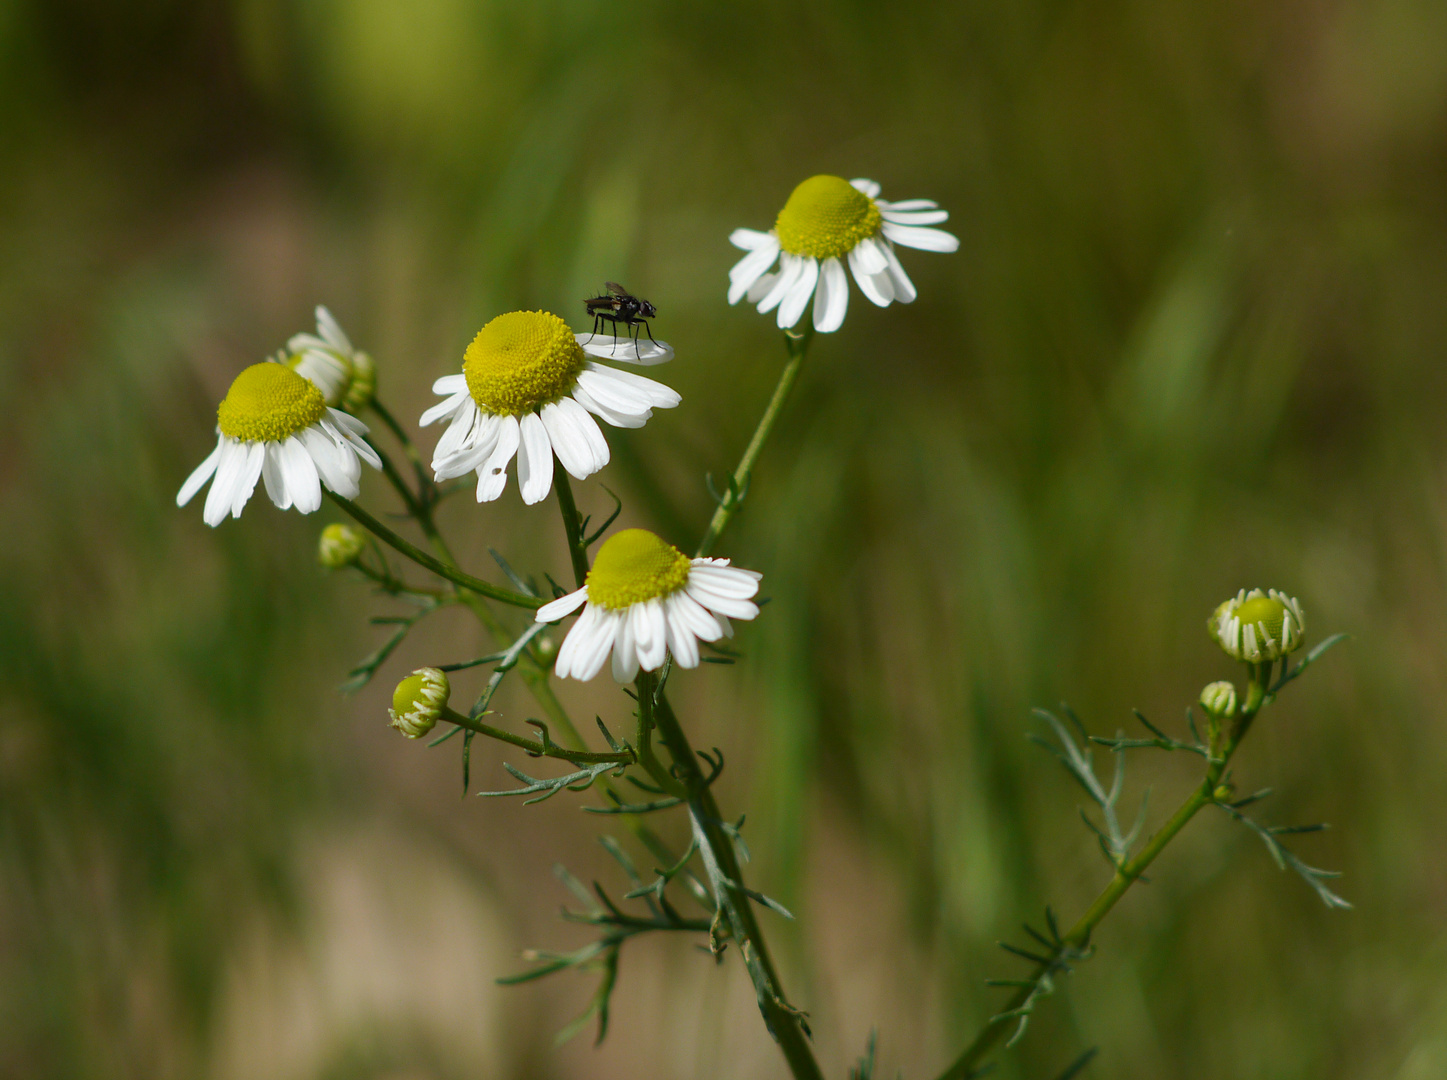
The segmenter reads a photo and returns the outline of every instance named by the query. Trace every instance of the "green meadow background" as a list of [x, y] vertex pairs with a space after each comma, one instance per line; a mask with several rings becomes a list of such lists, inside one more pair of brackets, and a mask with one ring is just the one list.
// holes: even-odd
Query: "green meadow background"
[[[819, 171], [879, 179], [886, 198], [934, 197], [951, 211], [958, 254], [904, 253], [920, 300], [878, 311], [854, 293], [844, 329], [819, 340], [722, 554], [762, 571], [770, 605], [738, 635], [745, 662], [681, 675], [671, 684], [697, 745], [723, 747], [725, 812], [748, 814], [752, 883], [795, 909], [798, 923], [762, 916], [828, 1075], [842, 1078], [877, 1025], [882, 1076], [933, 1077], [1003, 997], [982, 984], [1025, 967], [995, 947], [1047, 905], [1073, 920], [1108, 877], [1064, 772], [1028, 740], [1032, 707], [1068, 699], [1099, 734], [1130, 726], [1133, 706], [1175, 731], [1203, 683], [1238, 674], [1203, 633], [1205, 615], [1241, 586], [1280, 587], [1302, 598], [1311, 637], [1354, 635], [1264, 716], [1234, 767], [1241, 789], [1275, 788], [1262, 817], [1335, 826], [1294, 845], [1312, 864], [1341, 869], [1352, 912], [1330, 912], [1238, 825], [1203, 814], [1100, 929], [1097, 956], [1066, 979], [995, 1076], [1049, 1080], [1092, 1045], [1091, 1078], [1431, 1080], [1447, 1075], [1447, 13], [1440, 0], [965, 0], [959, 3], [372, 0], [0, 0], [0, 1073], [32, 1079], [783, 1078], [736, 956], [718, 969], [687, 940], [645, 940], [626, 947], [608, 1041], [551, 1044], [594, 985], [578, 975], [502, 989], [525, 947], [579, 946], [587, 929], [559, 923], [554, 861], [624, 891], [578, 795], [535, 807], [462, 797], [458, 747], [407, 743], [384, 726], [389, 687], [410, 668], [489, 651], [463, 611], [438, 614], [353, 698], [336, 692], [348, 668], [387, 633], [364, 620], [399, 607], [315, 566], [315, 536], [334, 512], [280, 514], [262, 497], [215, 531], [173, 494], [213, 444], [214, 407], [237, 371], [279, 347], [324, 302], [379, 364], [382, 398], [411, 423], [484, 321], [515, 307], [554, 309], [584, 328], [580, 300], [614, 279], [653, 301], [683, 404], [635, 432], [608, 431], [615, 462], [577, 490], [586, 511], [626, 501], [623, 519], [691, 547], [711, 510], [703, 476], [732, 468], [784, 360], [773, 318], [724, 303], [733, 227], [767, 228], [795, 183]], [[553, 503], [525, 512], [513, 484], [498, 503], [449, 502], [444, 522], [471, 570], [495, 577], [489, 545], [527, 573], [567, 574]], [[1161, 754], [1133, 760], [1126, 798], [1150, 788], [1153, 825], [1189, 788], [1194, 763]], [[577, 716], [623, 725], [628, 703], [607, 680], [560, 690]], [[498, 748], [475, 745], [472, 788], [505, 784]], [[508, 685], [498, 721], [519, 727], [536, 707]], [[396, 506], [375, 476], [363, 499], [385, 513]], [[458, 696], [476, 694], [486, 670], [458, 676]]]

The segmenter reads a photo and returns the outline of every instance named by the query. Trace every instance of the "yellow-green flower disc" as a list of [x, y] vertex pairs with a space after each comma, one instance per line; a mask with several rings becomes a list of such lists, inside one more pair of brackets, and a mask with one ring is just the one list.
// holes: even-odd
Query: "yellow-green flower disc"
[[776, 220], [776, 232], [781, 248], [788, 253], [821, 259], [844, 256], [863, 240], [879, 232], [883, 218], [874, 200], [838, 176], [819, 175], [802, 182], [794, 190]]
[[499, 315], [484, 326], [465, 351], [463, 370], [470, 394], [477, 404], [492, 414], [519, 416], [563, 397], [573, 389], [586, 357], [565, 320], [548, 312], [519, 311]]
[[1271, 596], [1258, 596], [1247, 599], [1235, 608], [1233, 615], [1244, 625], [1264, 627], [1267, 637], [1274, 641], [1281, 641], [1283, 624], [1288, 616], [1287, 608], [1282, 602]]
[[325, 416], [327, 406], [322, 392], [309, 381], [282, 364], [263, 362], [248, 367], [238, 375], [218, 409], [218, 425], [223, 435], [243, 442], [279, 442], [316, 423]]
[[608, 609], [617, 610], [673, 593], [687, 584], [691, 562], [690, 558], [646, 529], [628, 529], [615, 534], [602, 544], [586, 579], [589, 602]]

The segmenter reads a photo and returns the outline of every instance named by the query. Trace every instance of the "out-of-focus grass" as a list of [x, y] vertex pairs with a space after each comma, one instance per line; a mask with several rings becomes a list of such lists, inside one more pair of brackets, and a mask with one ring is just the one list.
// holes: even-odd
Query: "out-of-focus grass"
[[[681, 1075], [780, 1071], [735, 983], [666, 948], [627, 955], [621, 993], [644, 1003], [662, 979], [690, 989], [624, 1016], [605, 1050], [545, 1050], [580, 988], [476, 997], [478, 1010], [521, 1010], [494, 1058], [385, 993], [328, 1012], [319, 983], [268, 975], [264, 956], [363, 956], [317, 980], [442, 979], [355, 945], [404, 933], [386, 905], [332, 903], [401, 845], [485, 898], [471, 915], [451, 885], [428, 886], [425, 923], [474, 940], [487, 976], [511, 970], [507, 948], [566, 933], [533, 912], [559, 901], [545, 867], [556, 854], [602, 874], [577, 813], [455, 803], [455, 763], [381, 738], [379, 692], [342, 704], [330, 692], [369, 641], [360, 598], [311, 570], [316, 523], [257, 504], [215, 532], [171, 498], [210, 440], [211, 409], [236, 370], [281, 344], [324, 301], [382, 362], [382, 390], [399, 416], [415, 417], [479, 324], [511, 306], [567, 313], [609, 278], [655, 301], [685, 405], [611, 441], [628, 519], [687, 543], [709, 510], [701, 474], [731, 467], [783, 357], [769, 320], [722, 304], [731, 227], [766, 227], [794, 183], [819, 170], [879, 178], [888, 197], [932, 196], [952, 210], [959, 255], [906, 254], [921, 299], [881, 312], [855, 298], [843, 332], [821, 339], [724, 553], [764, 571], [772, 604], [742, 636], [746, 665], [697, 677], [693, 723], [730, 754], [726, 804], [747, 811], [758, 883], [800, 910], [804, 929], [775, 931], [835, 1075], [878, 1019], [885, 1066], [937, 1070], [998, 998], [980, 980], [1013, 971], [992, 943], [1049, 902], [1069, 918], [1105, 879], [1063, 776], [1024, 740], [1030, 705], [1068, 698], [1099, 732], [1125, 724], [1132, 705], [1172, 724], [1205, 681], [1232, 674], [1201, 633], [1205, 613], [1241, 585], [1277, 585], [1303, 598], [1313, 632], [1356, 636], [1273, 709], [1236, 767], [1242, 787], [1274, 786], [1273, 820], [1332, 820], [1334, 832], [1300, 840], [1312, 862], [1343, 869], [1353, 914], [1330, 913], [1224, 819], [1195, 824], [1099, 934], [1100, 957], [1067, 981], [1001, 1075], [1042, 1078], [1094, 1042], [1098, 1076], [1436, 1078], [1447, 1066], [1444, 814], [1443, 357], [1447, 335], [1447, 15], [1424, 0], [1332, 6], [1107, 3], [732, 5], [221, 2], [7, 2], [0, 16], [0, 494], [7, 524], [0, 536], [0, 1062], [16, 1076], [230, 1075], [268, 1034], [274, 1075], [371, 1075], [629, 1073]], [[523, 516], [512, 492], [496, 507], [447, 509], [477, 567], [489, 542], [532, 572], [562, 565], [546, 514]], [[750, 1049], [716, 1056], [646, 1030], [662, 1021], [688, 1032], [713, 1008]], [[460, 657], [480, 642], [455, 619], [390, 665]], [[1136, 762], [1161, 812], [1190, 780], [1184, 762]], [[281, 985], [301, 1004], [272, 1016], [258, 1004]], [[307, 1015], [306, 1054], [275, 1033]]]

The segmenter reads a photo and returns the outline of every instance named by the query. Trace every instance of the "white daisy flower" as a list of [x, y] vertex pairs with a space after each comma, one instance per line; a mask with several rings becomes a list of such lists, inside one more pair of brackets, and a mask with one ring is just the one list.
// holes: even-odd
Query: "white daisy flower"
[[[606, 355], [613, 338], [583, 342], [590, 335], [575, 335], [561, 317], [545, 312], [513, 312], [498, 316], [482, 328], [465, 352], [462, 372], [436, 380], [432, 390], [448, 397], [421, 415], [422, 427], [444, 418], [451, 421], [435, 448], [432, 464], [437, 482], [476, 471], [478, 502], [498, 499], [507, 484], [506, 466], [516, 455], [519, 487], [526, 505], [541, 502], [551, 491], [554, 454], [569, 474], [581, 480], [605, 467], [611, 455], [594, 415], [616, 427], [639, 428], [651, 417], [653, 408], [672, 408], [682, 400], [676, 392], [656, 381], [594, 363], [587, 355]], [[673, 350], [663, 345], [644, 351], [655, 364], [671, 358]], [[627, 361], [634, 349], [631, 339], [616, 358]]]
[[730, 618], [753, 619], [760, 610], [754, 600], [762, 574], [729, 566], [728, 559], [690, 558], [646, 529], [628, 529], [612, 535], [599, 549], [583, 587], [537, 609], [538, 622], [555, 622], [583, 606], [583, 612], [559, 648], [555, 668], [557, 676], [589, 680], [600, 671], [611, 650], [613, 677], [622, 684], [635, 679], [639, 669], [654, 671], [662, 665], [667, 651], [681, 667], [694, 668], [700, 661], [698, 641], [712, 642], [733, 634]]
[[376, 375], [375, 363], [369, 354], [356, 350], [345, 333], [326, 307], [319, 305], [315, 310], [318, 334], [300, 333], [289, 339], [286, 350], [279, 357], [280, 361], [314, 383], [322, 392], [328, 406], [345, 408], [355, 413], [369, 403], [375, 391]]
[[359, 420], [327, 405], [321, 390], [310, 381], [279, 363], [265, 362], [250, 366], [237, 376], [217, 411], [218, 446], [184, 483], [177, 496], [177, 506], [185, 506], [214, 474], [202, 516], [208, 525], [216, 526], [229, 514], [238, 518], [260, 478], [273, 502], [283, 510], [295, 506], [302, 514], [317, 510], [321, 503], [321, 484], [347, 499], [358, 495], [362, 460], [379, 469], [381, 460], [363, 438], [369, 428]]
[[778, 308], [777, 323], [782, 330], [795, 326], [814, 297], [813, 321], [816, 331], [833, 332], [842, 325], [848, 306], [846, 260], [863, 295], [881, 308], [896, 300], [908, 304], [918, 295], [895, 254], [895, 244], [931, 251], [954, 252], [960, 244], [954, 235], [929, 226], [945, 222], [949, 214], [932, 201], [919, 199], [891, 203], [878, 199], [880, 185], [868, 179], [849, 180], [821, 174], [798, 184], [778, 216], [775, 228], [767, 233], [746, 229], [735, 229], [729, 240], [749, 253], [730, 270], [729, 304], [736, 304], [746, 296], [763, 314]]

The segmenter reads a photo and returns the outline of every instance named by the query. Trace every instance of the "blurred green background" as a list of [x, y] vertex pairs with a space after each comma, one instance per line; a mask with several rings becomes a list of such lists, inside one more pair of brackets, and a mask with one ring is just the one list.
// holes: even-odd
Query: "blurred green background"
[[[1203, 683], [1236, 674], [1202, 632], [1205, 614], [1241, 586], [1280, 586], [1303, 599], [1312, 636], [1354, 634], [1264, 718], [1236, 764], [1241, 788], [1275, 787], [1263, 817], [1336, 825], [1295, 845], [1311, 863], [1340, 869], [1353, 913], [1329, 912], [1242, 828], [1203, 815], [1102, 927], [1098, 957], [1070, 977], [996, 1075], [1048, 1080], [1087, 1045], [1103, 1048], [1088, 1077], [1434, 1079], [1447, 1075], [1447, 623], [1447, 8], [1439, 0], [826, 3], [469, 2], [465, 0], [0, 0], [0, 825], [0, 1068], [6, 1076], [160, 1078], [783, 1077], [736, 962], [717, 970], [686, 941], [639, 941], [625, 951], [610, 1040], [550, 1045], [593, 986], [578, 976], [502, 990], [522, 947], [579, 944], [588, 936], [557, 921], [553, 861], [617, 884], [575, 796], [536, 807], [460, 798], [458, 750], [405, 743], [383, 726], [387, 688], [410, 667], [477, 656], [487, 645], [459, 611], [436, 616], [356, 698], [336, 694], [345, 671], [385, 633], [364, 618], [396, 607], [314, 566], [320, 524], [255, 499], [241, 519], [210, 531], [173, 494], [211, 445], [215, 404], [236, 372], [308, 326], [319, 301], [380, 361], [383, 399], [410, 420], [482, 322], [511, 307], [552, 308], [584, 327], [579, 301], [612, 278], [654, 301], [684, 404], [634, 433], [609, 432], [615, 464], [578, 490], [585, 509], [607, 509], [604, 482], [626, 498], [625, 518], [689, 547], [710, 511], [702, 475], [731, 469], [784, 358], [773, 320], [724, 303], [732, 227], [767, 228], [795, 183], [819, 171], [878, 178], [887, 198], [933, 197], [952, 211], [958, 255], [904, 254], [921, 299], [880, 311], [855, 296], [843, 331], [820, 340], [723, 553], [763, 571], [771, 605], [739, 638], [748, 660], [675, 682], [697, 745], [724, 747], [723, 806], [749, 815], [753, 882], [799, 912], [797, 925], [765, 916], [795, 1001], [810, 1009], [825, 1070], [841, 1077], [877, 1023], [884, 1076], [937, 1074], [1001, 997], [981, 983], [1023, 967], [993, 946], [1047, 904], [1073, 919], [1107, 878], [1064, 772], [1026, 740], [1030, 706], [1069, 699], [1097, 732], [1112, 733], [1136, 706], [1173, 728]], [[525, 514], [513, 485], [497, 504], [449, 503], [445, 521], [472, 569], [489, 574], [488, 544], [533, 574], [567, 567], [550, 506]], [[1150, 784], [1156, 822], [1190, 785], [1192, 764], [1161, 755], [1134, 763], [1129, 798]], [[626, 703], [606, 682], [562, 690], [578, 716], [622, 717]], [[473, 786], [504, 783], [496, 749], [476, 748]], [[497, 701], [508, 724], [536, 712], [512, 686]], [[393, 508], [375, 477], [364, 499]]]

